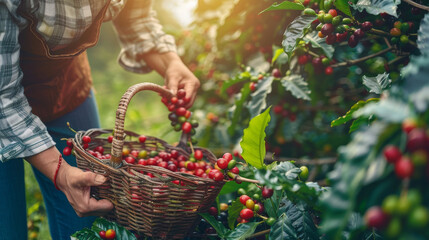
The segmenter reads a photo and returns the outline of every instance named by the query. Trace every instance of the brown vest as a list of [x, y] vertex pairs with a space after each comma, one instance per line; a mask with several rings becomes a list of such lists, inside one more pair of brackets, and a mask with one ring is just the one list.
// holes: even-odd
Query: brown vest
[[65, 48], [54, 51], [50, 50], [40, 34], [36, 32], [35, 27], [37, 23], [34, 19], [26, 14], [22, 14], [29, 22], [28, 27], [21, 32], [19, 36], [19, 42], [21, 46], [20, 62], [20, 66], [23, 72], [23, 78], [21, 83], [24, 87], [24, 93], [27, 98], [32, 109], [32, 113], [36, 115], [44, 122], [49, 122], [71, 111], [85, 101], [89, 94], [92, 84], [92, 80], [86, 50], [97, 43], [104, 14], [109, 4], [105, 6], [89, 29], [87, 29], [80, 39]]

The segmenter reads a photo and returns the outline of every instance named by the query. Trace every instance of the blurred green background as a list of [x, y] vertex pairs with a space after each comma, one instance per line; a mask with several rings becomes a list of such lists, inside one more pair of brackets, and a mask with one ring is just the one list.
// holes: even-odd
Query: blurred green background
[[[150, 82], [163, 85], [164, 79], [154, 71], [148, 74], [136, 74], [125, 71], [117, 62], [117, 57], [120, 50], [119, 44], [111, 23], [107, 22], [102, 25], [101, 34], [98, 44], [92, 48], [88, 49], [88, 56], [92, 71], [95, 93], [99, 110], [101, 124], [102, 128], [114, 129], [116, 108], [123, 93], [132, 85], [142, 82]], [[155, 92], [144, 91], [134, 96], [128, 108], [125, 123], [125, 129], [139, 133], [158, 137], [172, 143], [179, 139], [179, 133], [172, 131], [168, 117], [167, 119], [168, 111], [161, 102], [161, 98]], [[42, 197], [39, 187], [29, 164], [25, 162], [26, 197], [27, 203], [29, 239], [36, 239], [47, 240], [51, 239]], [[182, 2], [188, 4], [193, 1], [156, 0], [152, 5], [157, 12], [158, 18], [163, 25], [165, 31], [174, 35], [174, 33], [182, 30], [183, 26], [179, 24], [179, 20], [169, 11]]]

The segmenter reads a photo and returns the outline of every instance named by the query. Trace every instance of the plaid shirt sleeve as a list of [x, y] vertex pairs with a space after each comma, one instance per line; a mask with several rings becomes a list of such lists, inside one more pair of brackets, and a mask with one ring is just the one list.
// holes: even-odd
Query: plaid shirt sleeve
[[19, 55], [20, 47], [18, 41], [19, 28], [25, 25], [25, 21], [15, 13], [20, 1], [6, 0], [0, 0], [0, 161], [3, 162], [11, 159], [31, 156], [41, 152], [55, 145], [46, 128], [39, 118], [31, 113], [31, 109], [24, 94], [23, 89], [20, 83], [22, 78], [22, 72], [19, 66]]
[[[152, 9], [152, 0], [128, 0], [121, 11], [113, 20], [114, 26], [120, 41], [122, 49], [118, 58], [119, 64], [127, 70], [138, 73], [144, 73], [152, 71], [147, 64], [143, 61], [141, 56], [145, 53], [152, 51], [162, 53], [171, 51], [176, 52], [176, 47], [174, 39], [171, 35], [166, 34], [162, 29], [161, 25], [157, 19], [155, 13]], [[110, 10], [115, 9], [115, 5], [111, 3]]]

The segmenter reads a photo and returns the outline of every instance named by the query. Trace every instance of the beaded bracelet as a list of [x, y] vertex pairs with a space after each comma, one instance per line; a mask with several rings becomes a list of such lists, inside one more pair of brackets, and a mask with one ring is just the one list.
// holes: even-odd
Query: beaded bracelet
[[60, 153], [59, 157], [59, 161], [58, 164], [54, 177], [54, 185], [57, 190], [60, 190], [57, 185], [56, 181], [58, 172], [62, 162], [62, 156]]

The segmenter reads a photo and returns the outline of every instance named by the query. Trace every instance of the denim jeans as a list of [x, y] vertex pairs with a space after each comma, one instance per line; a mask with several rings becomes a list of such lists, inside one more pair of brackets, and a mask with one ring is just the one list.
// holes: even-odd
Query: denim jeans
[[[0, 201], [0, 240], [27, 240], [27, 222], [25, 193], [24, 172], [24, 164], [22, 159], [14, 159], [0, 165], [0, 190], [1, 194]], [[95, 217], [78, 217], [65, 196], [61, 191], [56, 190], [52, 182], [35, 168], [33, 166], [33, 171], [38, 182], [42, 193], [47, 212], [51, 236], [53, 240], [57, 240], [70, 239], [70, 235], [77, 231], [85, 227], [90, 227], [95, 219]], [[74, 133], [68, 128], [67, 123], [76, 131], [100, 127], [98, 112], [94, 95], [92, 91], [86, 101], [73, 111], [51, 122], [45, 123], [50, 134], [56, 143], [56, 146], [60, 152], [66, 145], [66, 141], [60, 139], [74, 137]], [[70, 165], [76, 166], [76, 158], [72, 155], [63, 157]]]

